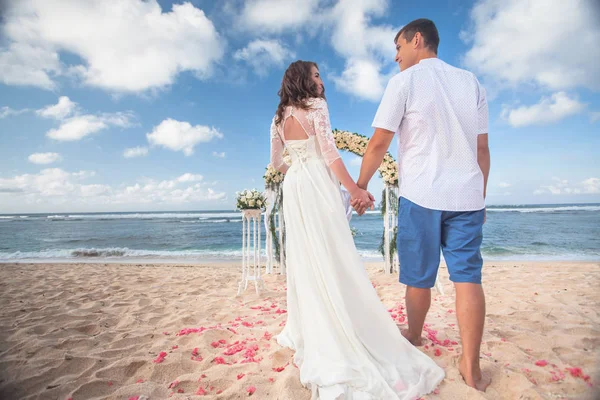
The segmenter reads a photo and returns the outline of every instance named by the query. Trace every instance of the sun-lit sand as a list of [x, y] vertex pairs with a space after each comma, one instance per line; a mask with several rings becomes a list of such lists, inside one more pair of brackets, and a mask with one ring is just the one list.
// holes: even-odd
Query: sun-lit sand
[[[279, 346], [275, 339], [286, 320], [285, 276], [265, 275], [267, 289], [259, 298], [251, 287], [240, 297], [235, 297], [240, 271], [238, 264], [193, 265], [101, 264], [0, 264], [0, 399], [183, 399], [192, 398], [239, 399], [251, 396], [258, 399], [310, 399], [310, 392], [300, 385], [298, 370], [291, 361], [292, 352]], [[425, 352], [445, 369], [447, 376], [435, 392], [426, 399], [591, 399], [599, 384], [600, 336], [600, 264], [567, 262], [488, 262], [483, 272], [488, 306], [481, 365], [494, 380], [485, 394], [466, 387], [458, 372], [456, 362], [460, 350], [458, 329], [454, 311], [454, 293], [445, 269], [440, 272], [446, 293], [444, 297], [436, 292], [427, 321]], [[404, 287], [397, 282], [397, 275], [386, 275], [374, 264], [367, 267], [380, 298], [400, 326], [405, 325]]]

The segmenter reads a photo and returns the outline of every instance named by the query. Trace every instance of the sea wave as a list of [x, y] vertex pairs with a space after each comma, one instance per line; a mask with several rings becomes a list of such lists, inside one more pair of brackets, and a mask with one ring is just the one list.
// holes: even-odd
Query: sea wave
[[521, 207], [487, 207], [487, 212], [505, 212], [528, 213], [543, 213], [566, 212], [580, 211], [587, 212], [595, 212], [600, 211], [600, 206], [594, 205], [584, 205], [580, 206], [574, 205], [570, 205], [566, 206], [538, 207], [529, 207], [525, 206]]
[[[76, 261], [87, 262], [109, 260], [124, 262], [142, 261], [151, 262], [187, 262], [213, 260], [239, 260], [242, 256], [242, 249], [216, 250], [215, 249], [170, 251], [121, 248], [92, 248], [58, 249], [24, 252], [19, 251], [11, 253], [5, 252], [0, 252], [0, 262], [9, 262], [26, 261], [37, 262]], [[552, 261], [600, 261], [600, 252], [585, 252], [554, 253], [527, 251], [497, 247], [481, 249], [485, 261], [504, 260], [529, 260]], [[382, 255], [378, 251], [358, 249], [358, 253], [364, 261], [383, 261]], [[266, 255], [264, 247], [261, 251], [264, 262]]]
[[[0, 252], [0, 261], [39, 260], [64, 260], [69, 259], [74, 260], [113, 259], [128, 260], [126, 259], [178, 260], [219, 259], [238, 259], [242, 257], [242, 253], [241, 249], [217, 250], [208, 249], [202, 250], [185, 250], [179, 251], [175, 250], [171, 251], [140, 249], [116, 248], [87, 248], [65, 249], [55, 249], [27, 252], [16, 251], [12, 253]], [[366, 250], [358, 250], [359, 253], [363, 259], [380, 261], [382, 257], [380, 253], [376, 251]], [[263, 257], [267, 257], [264, 247], [261, 251]]]
[[55, 249], [27, 252], [23, 252], [19, 251], [11, 253], [5, 252], [0, 252], [0, 261], [25, 260], [37, 260], [41, 259], [45, 260], [60, 259], [109, 259], [113, 258], [122, 259], [180, 259], [186, 260], [202, 258], [207, 260], [212, 258], [219, 259], [242, 258], [242, 250], [183, 250], [179, 251], [175, 250], [171, 251], [142, 249], [116, 248], [78, 248], [76, 249]]
[[102, 220], [127, 219], [202, 219], [200, 220], [219, 218], [238, 218], [242, 215], [238, 212], [222, 212], [218, 213], [135, 213], [113, 214], [78, 214], [68, 215], [66, 218]]

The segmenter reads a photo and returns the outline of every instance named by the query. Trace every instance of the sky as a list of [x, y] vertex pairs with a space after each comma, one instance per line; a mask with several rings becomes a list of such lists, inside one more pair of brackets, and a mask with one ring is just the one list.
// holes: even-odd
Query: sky
[[[435, 21], [440, 34], [439, 58], [450, 64], [474, 72], [487, 91], [489, 106], [489, 139], [492, 163], [488, 186], [487, 204], [600, 203], [600, 54], [595, 50], [600, 42], [600, 8], [594, 0], [567, 1], [561, 0], [443, 0], [419, 2], [374, 0], [266, 0], [176, 1], [0, 0], [0, 213], [213, 210], [233, 210], [236, 192], [247, 188], [264, 188], [262, 176], [269, 161], [269, 126], [279, 100], [277, 94], [285, 68], [296, 59], [317, 61], [323, 78], [333, 127], [372, 136], [371, 123], [388, 80], [399, 71], [394, 61], [394, 36], [404, 24], [421, 17]], [[351, 154], [342, 154], [351, 174], [357, 179], [361, 159]], [[369, 188], [379, 198], [383, 186], [376, 176]], [[395, 157], [396, 140], [389, 149]]]

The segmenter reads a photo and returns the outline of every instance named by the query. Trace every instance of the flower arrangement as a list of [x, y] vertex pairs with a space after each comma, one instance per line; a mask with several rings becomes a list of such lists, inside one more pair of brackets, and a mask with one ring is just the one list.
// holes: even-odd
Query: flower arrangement
[[255, 209], [264, 209], [266, 204], [263, 194], [255, 189], [249, 190], [247, 189], [243, 191], [236, 193], [237, 197], [237, 203], [236, 207], [238, 210]]
[[282, 183], [284, 178], [284, 174], [275, 169], [270, 163], [266, 169], [265, 175], [263, 177], [265, 181], [265, 187], [273, 190], [277, 190], [278, 186]]
[[[333, 131], [336, 147], [340, 150], [348, 151], [361, 157], [364, 155], [368, 144], [369, 138], [359, 134], [335, 129]], [[396, 162], [389, 152], [386, 154], [382, 163], [378, 169], [383, 180], [386, 185], [394, 186], [398, 186], [398, 170]]]
[[[266, 188], [277, 191], [284, 179], [284, 174], [280, 172], [276, 169], [270, 164], [269, 164], [266, 169], [265, 175], [263, 176]], [[283, 160], [286, 164], [291, 165], [292, 161], [287, 148], [283, 151]]]
[[[334, 129], [333, 133], [337, 148], [344, 151], [348, 151], [361, 157], [364, 155], [368, 144], [369, 138], [360, 134]], [[386, 185], [393, 186], [398, 186], [398, 168], [396, 162], [391, 154], [387, 152], [379, 168], [380, 175]], [[275, 169], [269, 164], [263, 177], [265, 182], [265, 187], [276, 190], [283, 181], [285, 175]], [[287, 149], [284, 152], [284, 160], [289, 165], [291, 162]]]

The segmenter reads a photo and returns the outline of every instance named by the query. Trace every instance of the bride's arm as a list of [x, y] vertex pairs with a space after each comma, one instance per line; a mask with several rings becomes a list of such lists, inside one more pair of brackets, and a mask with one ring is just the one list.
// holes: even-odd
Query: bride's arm
[[367, 192], [359, 187], [349, 174], [340, 156], [336, 146], [334, 137], [332, 132], [327, 104], [325, 100], [319, 99], [311, 113], [314, 125], [317, 140], [322, 154], [326, 162], [335, 175], [339, 182], [343, 185], [353, 198], [360, 200], [368, 204], [372, 203], [372, 196]]
[[273, 167], [277, 170], [285, 174], [289, 167], [287, 163], [283, 160], [284, 144], [280, 136], [277, 131], [277, 128], [275, 124], [275, 119], [273, 119], [270, 130], [271, 143], [270, 144], [270, 162]]

